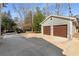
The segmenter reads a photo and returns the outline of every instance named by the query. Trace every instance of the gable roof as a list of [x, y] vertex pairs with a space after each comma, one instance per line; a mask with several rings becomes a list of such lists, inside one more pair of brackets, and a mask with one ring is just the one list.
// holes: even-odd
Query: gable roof
[[69, 20], [73, 22], [73, 24], [74, 22], [77, 27], [78, 25], [78, 23], [76, 17], [71, 17], [63, 16], [51, 15], [49, 16], [48, 16], [44, 19], [46, 20], [44, 20], [39, 24], [42, 24], [50, 18], [52, 17], [57, 18], [64, 19], [65, 20]]
[[71, 17], [59, 16], [55, 15], [51, 15], [49, 16], [48, 16], [44, 19], [46, 20], [43, 20], [40, 24], [44, 23], [45, 21], [52, 17], [57, 18], [68, 20], [72, 19], [71, 20], [77, 19], [75, 17]]

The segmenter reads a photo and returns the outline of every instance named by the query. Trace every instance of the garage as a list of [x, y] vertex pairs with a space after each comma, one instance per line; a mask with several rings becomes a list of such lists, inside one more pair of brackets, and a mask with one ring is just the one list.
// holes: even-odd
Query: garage
[[78, 24], [76, 18], [72, 17], [60, 16], [54, 15], [50, 15], [46, 17], [45, 20], [44, 20], [40, 23], [41, 27], [41, 32], [43, 36], [43, 34], [57, 37], [69, 38], [68, 39], [72, 38], [75, 33], [77, 33], [76, 27]]
[[63, 37], [67, 37], [67, 25], [54, 25], [53, 28], [53, 35], [56, 36]]
[[43, 29], [44, 32], [43, 33], [47, 35], [50, 35], [50, 26], [44, 26]]

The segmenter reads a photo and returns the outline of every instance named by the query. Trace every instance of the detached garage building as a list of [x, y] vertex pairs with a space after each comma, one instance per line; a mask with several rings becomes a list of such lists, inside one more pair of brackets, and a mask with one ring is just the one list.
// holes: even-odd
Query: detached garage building
[[62, 16], [50, 15], [52, 16], [48, 16], [45, 20], [41, 22], [41, 30], [42, 34], [49, 35], [57, 36], [62, 37], [67, 37], [65, 38], [69, 37], [72, 37], [76, 32], [77, 34], [76, 26], [77, 28], [78, 24], [77, 21], [75, 17], [68, 17]]

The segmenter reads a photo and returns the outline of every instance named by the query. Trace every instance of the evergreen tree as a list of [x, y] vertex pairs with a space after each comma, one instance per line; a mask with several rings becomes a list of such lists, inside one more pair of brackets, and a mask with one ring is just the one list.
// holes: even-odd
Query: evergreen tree
[[45, 17], [44, 16], [40, 10], [41, 9], [36, 8], [36, 13], [33, 18], [33, 31], [36, 32], [40, 32], [41, 31], [41, 27], [40, 23], [44, 20]]
[[2, 19], [1, 28], [2, 33], [3, 31], [14, 30], [16, 25], [16, 23], [11, 19], [7, 13], [4, 13], [1, 18]]

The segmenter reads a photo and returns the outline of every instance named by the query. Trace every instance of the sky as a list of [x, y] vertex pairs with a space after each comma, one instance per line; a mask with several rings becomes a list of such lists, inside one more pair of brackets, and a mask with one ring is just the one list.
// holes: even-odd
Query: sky
[[[10, 11], [11, 13], [12, 18], [17, 17], [19, 16], [17, 12], [16, 13], [13, 7], [14, 4], [17, 8], [18, 10], [20, 6], [20, 8], [23, 7], [29, 10], [35, 9], [36, 7], [40, 7], [40, 8], [42, 11], [44, 7], [45, 8], [47, 5], [46, 3], [15, 3], [17, 4], [13, 3], [9, 3], [6, 5], [8, 6], [3, 8], [3, 12], [6, 11], [6, 12]], [[61, 3], [60, 6], [60, 10], [63, 14], [65, 16], [69, 16], [68, 4], [66, 3]], [[78, 15], [79, 13], [79, 3], [71, 3], [71, 10], [73, 15]], [[51, 14], [53, 14], [55, 10], [55, 3], [48, 3], [48, 11], [49, 10]]]

